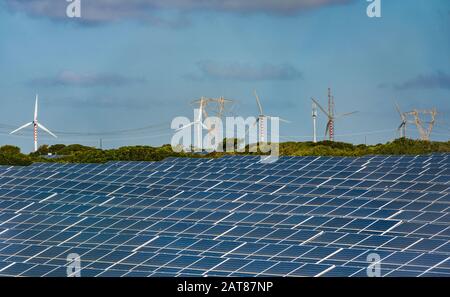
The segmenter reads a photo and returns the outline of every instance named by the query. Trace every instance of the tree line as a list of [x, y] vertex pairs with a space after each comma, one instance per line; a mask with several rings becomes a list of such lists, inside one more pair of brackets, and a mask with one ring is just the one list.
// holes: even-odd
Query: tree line
[[[0, 165], [13, 165], [26, 166], [36, 162], [92, 163], [104, 163], [110, 161], [159, 161], [169, 157], [219, 157], [230, 154], [245, 155], [264, 154], [260, 152], [250, 152], [250, 146], [246, 146], [244, 152], [217, 152], [206, 154], [201, 154], [189, 152], [175, 152], [169, 144], [160, 147], [144, 146], [129, 146], [106, 150], [75, 144], [70, 145], [56, 144], [51, 146], [45, 145], [40, 146], [38, 151], [28, 154], [22, 153], [18, 147], [9, 145], [0, 146]], [[384, 144], [368, 145], [354, 145], [349, 143], [325, 141], [315, 143], [309, 142], [284, 142], [279, 144], [279, 155], [284, 156], [338, 156], [355, 157], [367, 155], [418, 155], [434, 153], [450, 153], [450, 141], [444, 142], [433, 142], [400, 138]], [[237, 149], [240, 141], [236, 139], [224, 139], [221, 145], [224, 149], [227, 145]]]

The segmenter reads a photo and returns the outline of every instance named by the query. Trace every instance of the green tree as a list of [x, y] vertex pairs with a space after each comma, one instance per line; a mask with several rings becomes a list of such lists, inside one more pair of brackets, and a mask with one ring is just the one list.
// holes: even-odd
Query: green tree
[[54, 144], [56, 145], [51, 145], [48, 149], [50, 153], [55, 154], [60, 154], [60, 150], [61, 151], [66, 148], [66, 145], [62, 144]]
[[5, 145], [0, 147], [0, 154], [8, 154], [12, 155], [16, 154], [20, 154], [20, 148], [16, 146], [9, 145]]

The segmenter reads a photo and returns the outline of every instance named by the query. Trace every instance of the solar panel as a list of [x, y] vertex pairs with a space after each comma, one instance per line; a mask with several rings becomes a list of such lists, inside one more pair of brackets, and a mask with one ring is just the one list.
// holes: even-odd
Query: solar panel
[[381, 257], [381, 276], [450, 276], [450, 207], [450, 159], [446, 153], [426, 156], [367, 156], [359, 158], [324, 157], [283, 157], [275, 164], [261, 164], [259, 156], [227, 156], [216, 159], [169, 158], [161, 162], [112, 162], [101, 164], [36, 163], [27, 167], [0, 167], [0, 276], [67, 276], [67, 255], [75, 253], [81, 257], [81, 276], [367, 276], [368, 255], [375, 253]]

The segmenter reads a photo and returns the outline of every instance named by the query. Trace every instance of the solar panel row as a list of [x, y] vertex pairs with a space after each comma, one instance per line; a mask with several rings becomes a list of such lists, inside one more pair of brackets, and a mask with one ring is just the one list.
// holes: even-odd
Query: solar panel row
[[67, 254], [78, 253], [82, 259], [82, 276], [175, 276], [179, 275], [240, 276], [366, 276], [369, 255], [375, 251], [381, 258], [381, 274], [385, 276], [450, 276], [449, 254], [450, 158], [445, 154], [426, 156], [371, 156], [360, 158], [283, 157], [275, 164], [261, 164], [259, 156], [229, 156], [218, 159], [191, 159], [169, 158], [162, 162], [112, 162], [105, 164], [80, 164], [38, 163], [28, 167], [0, 166], [0, 275], [43, 276], [66, 276]]

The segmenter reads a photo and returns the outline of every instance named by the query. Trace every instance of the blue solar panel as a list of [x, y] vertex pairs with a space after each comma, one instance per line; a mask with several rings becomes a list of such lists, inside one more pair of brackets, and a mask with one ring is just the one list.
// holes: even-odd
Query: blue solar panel
[[363, 276], [367, 276], [368, 256], [371, 252], [380, 255], [381, 276], [450, 276], [450, 203], [450, 159], [447, 154], [424, 156], [368, 156], [360, 158], [318, 157], [283, 157], [275, 164], [263, 164], [258, 156], [228, 156], [217, 159], [193, 159], [169, 158], [161, 162], [112, 162], [104, 164], [79, 164], [37, 163], [27, 167], [0, 167], [0, 276], [67, 276], [67, 256], [75, 252], [81, 257], [81, 276]]

